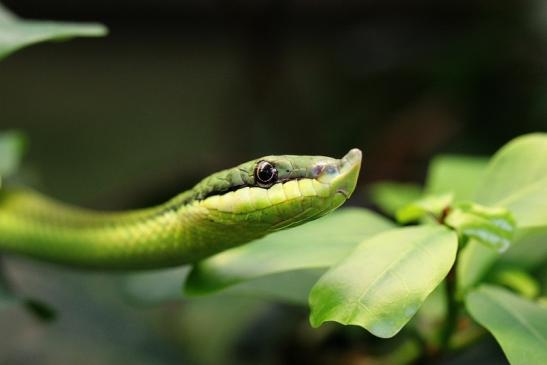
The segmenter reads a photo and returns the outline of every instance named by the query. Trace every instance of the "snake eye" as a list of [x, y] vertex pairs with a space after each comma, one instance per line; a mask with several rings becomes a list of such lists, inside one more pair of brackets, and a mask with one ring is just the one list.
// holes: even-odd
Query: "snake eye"
[[277, 178], [277, 171], [275, 167], [270, 163], [266, 161], [262, 161], [258, 163], [255, 172], [255, 178], [258, 183], [263, 184], [270, 184], [274, 182]]

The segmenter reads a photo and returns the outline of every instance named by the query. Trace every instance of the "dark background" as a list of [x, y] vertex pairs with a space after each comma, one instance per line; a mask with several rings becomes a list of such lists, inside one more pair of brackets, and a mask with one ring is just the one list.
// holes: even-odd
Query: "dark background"
[[[438, 153], [490, 154], [518, 134], [547, 130], [547, 3], [540, 1], [251, 1], [58, 1], [2, 0], [6, 6], [24, 18], [103, 22], [111, 29], [108, 37], [37, 45], [13, 54], [0, 64], [0, 129], [21, 128], [31, 140], [22, 175], [31, 185], [58, 198], [90, 207], [112, 209], [135, 207], [155, 203], [184, 190], [210, 173], [265, 154], [321, 154], [339, 157], [353, 147], [361, 148], [365, 155], [359, 190], [351, 204], [367, 205], [366, 186], [377, 180], [422, 181], [429, 158]], [[254, 364], [276, 356], [255, 354], [250, 350], [264, 347], [273, 354], [297, 352], [299, 341], [286, 334], [306, 322], [306, 310], [247, 299], [223, 298], [221, 315], [218, 300], [164, 305], [145, 310], [132, 308], [120, 298], [113, 278], [105, 274], [85, 275], [14, 259], [7, 268], [23, 288], [46, 297], [64, 314], [58, 322], [44, 327], [21, 310], [0, 313], [2, 337], [13, 331], [11, 341], [0, 341], [0, 364], [64, 363], [99, 364], [126, 361], [145, 364], [214, 363], [224, 354], [245, 354]], [[286, 339], [281, 342], [266, 338], [254, 345], [255, 331]]]

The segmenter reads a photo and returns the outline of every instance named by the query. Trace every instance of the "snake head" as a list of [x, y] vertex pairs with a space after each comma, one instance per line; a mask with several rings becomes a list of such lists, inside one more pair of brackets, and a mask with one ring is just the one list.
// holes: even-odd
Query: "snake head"
[[194, 187], [195, 204], [208, 210], [208, 219], [229, 226], [241, 228], [248, 233], [259, 232], [263, 235], [269, 232], [298, 225], [327, 214], [341, 205], [350, 197], [355, 188], [361, 164], [362, 154], [359, 149], [353, 149], [340, 159], [321, 156], [306, 156], [290, 155], [266, 156], [214, 174], [204, 180]]

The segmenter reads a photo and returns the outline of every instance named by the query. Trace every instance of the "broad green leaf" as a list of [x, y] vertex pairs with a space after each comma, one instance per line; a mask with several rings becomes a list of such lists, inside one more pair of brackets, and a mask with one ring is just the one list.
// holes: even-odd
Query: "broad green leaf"
[[384, 213], [394, 216], [397, 210], [410, 203], [420, 198], [423, 194], [422, 188], [419, 185], [410, 183], [400, 183], [388, 181], [373, 184], [369, 189], [372, 202], [378, 206]]
[[[517, 236], [512, 247], [506, 254], [510, 256], [513, 250], [520, 251], [518, 246], [532, 240], [531, 236], [547, 238], [547, 134], [537, 133], [516, 138], [500, 149], [491, 160], [480, 183], [474, 200], [483, 205], [504, 207], [511, 211], [517, 224]], [[499, 255], [479, 247], [480, 243], [473, 240], [468, 243], [458, 263], [458, 285], [460, 292], [464, 292], [477, 283], [498, 259]], [[544, 252], [547, 240], [536, 240], [539, 246], [534, 247], [530, 254]]]
[[190, 270], [190, 265], [180, 267], [131, 273], [119, 278], [120, 290], [131, 303], [142, 306], [156, 305], [160, 303], [182, 299], [181, 291], [181, 287], [187, 277]]
[[512, 265], [520, 267], [527, 270], [533, 270], [543, 264], [547, 261], [547, 232], [541, 228], [539, 229], [532, 229], [519, 232], [519, 237], [507, 252], [499, 258], [499, 265]]
[[452, 193], [447, 194], [437, 195], [428, 195], [413, 202], [397, 210], [396, 215], [397, 222], [404, 224], [418, 221], [430, 216], [438, 219], [451, 204], [453, 200]]
[[[218, 293], [224, 295], [251, 297], [307, 306], [309, 291], [318, 278], [324, 273], [325, 269], [309, 269], [284, 272], [261, 277], [232, 286]], [[154, 306], [166, 302], [179, 301], [185, 298], [181, 293], [181, 287], [188, 275], [190, 267], [186, 266], [181, 268], [168, 269], [149, 272], [141, 272], [127, 275], [120, 280], [120, 290], [132, 304], [142, 306]]]
[[261, 277], [231, 287], [226, 290], [221, 292], [226, 294], [266, 299], [270, 301], [280, 302], [308, 307], [308, 298], [310, 290], [325, 271], [326, 269], [322, 268], [320, 269], [311, 269], [287, 271]]
[[375, 234], [392, 228], [393, 224], [386, 219], [366, 209], [354, 208], [344, 208], [320, 219], [295, 228], [278, 232], [251, 243], [221, 253], [211, 257], [197, 264], [191, 272], [185, 287], [186, 293], [190, 295], [204, 294], [225, 288], [232, 285], [267, 275], [294, 270], [326, 268], [345, 257], [360, 241]]
[[0, 132], [0, 188], [2, 179], [14, 173], [17, 169], [24, 151], [25, 142], [25, 138], [20, 132], [12, 131]]
[[505, 207], [513, 213], [519, 229], [539, 227], [547, 227], [547, 134], [537, 133], [516, 138], [501, 149], [493, 158], [478, 189], [476, 196], [476, 201], [484, 205]]
[[472, 203], [457, 203], [449, 212], [445, 220], [446, 225], [455, 229], [460, 236], [473, 239], [501, 253], [505, 252], [509, 247], [513, 239], [516, 228], [516, 224], [511, 214], [507, 209], [499, 207], [487, 207]]
[[434, 225], [416, 227], [398, 228], [377, 235], [363, 242], [345, 259], [333, 267], [319, 280], [310, 293], [311, 321], [312, 326], [317, 327], [326, 321], [330, 321], [361, 326], [377, 336], [386, 338], [394, 336], [415, 314], [429, 294], [435, 289], [448, 273], [454, 262], [458, 244], [456, 234], [444, 226]]
[[439, 194], [452, 193], [455, 201], [460, 201], [472, 199], [478, 184], [485, 170], [488, 158], [456, 155], [441, 155], [434, 158], [429, 165], [425, 188], [426, 193], [431, 194]]
[[101, 24], [87, 23], [76, 23], [45, 21], [40, 21], [24, 20], [17, 17], [0, 5], [0, 59], [26, 46], [40, 42], [56, 40], [65, 40], [77, 36], [92, 37], [103, 36], [107, 33], [107, 29]]
[[474, 319], [489, 330], [497, 340], [509, 361], [513, 365], [542, 365], [547, 364], [547, 308], [524, 299], [504, 289], [498, 287], [484, 285], [468, 293], [465, 301], [467, 309]]

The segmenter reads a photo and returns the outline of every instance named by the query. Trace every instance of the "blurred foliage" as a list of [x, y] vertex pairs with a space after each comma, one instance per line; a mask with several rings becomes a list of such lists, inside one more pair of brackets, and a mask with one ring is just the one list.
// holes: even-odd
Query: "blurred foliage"
[[24, 152], [25, 142], [24, 136], [18, 132], [13, 131], [11, 132], [4, 132], [0, 133], [0, 189], [1, 187], [2, 178], [6, 178], [15, 173], [18, 168]]
[[1, 59], [22, 48], [36, 43], [55, 40], [56, 41], [64, 40], [78, 36], [101, 36], [105, 35], [107, 31], [104, 26], [97, 24], [84, 24], [53, 22], [23, 20], [17, 17], [0, 4], [0, 59]]
[[490, 330], [499, 342], [511, 364], [543, 364], [547, 362], [547, 348], [545, 344], [547, 340], [547, 309], [539, 305], [525, 300], [503, 289], [490, 286], [482, 286], [472, 291], [467, 297], [466, 305], [472, 316], [480, 323]]
[[[101, 20], [113, 30], [112, 37], [51, 45], [46, 43], [14, 54], [0, 63], [0, 128], [25, 130], [33, 144], [20, 180], [64, 200], [112, 210], [156, 203], [188, 187], [207, 174], [254, 156], [285, 152], [337, 155], [356, 145], [365, 151], [361, 190], [378, 180], [430, 182], [424, 175], [428, 160], [438, 153], [490, 154], [515, 135], [547, 129], [547, 80], [543, 66], [547, 48], [545, 37], [545, 3], [538, 1], [383, 2], [313, 3], [268, 1], [227, 3], [206, 1], [170, 2], [136, 1], [132, 3], [84, 0], [80, 2], [7, 0], [3, 2], [27, 19]], [[363, 330], [328, 325], [312, 331], [307, 324], [307, 312], [297, 307], [256, 299], [256, 295], [270, 295], [278, 286], [304, 282], [300, 273], [290, 272], [234, 286], [244, 292], [177, 301], [184, 272], [134, 287], [149, 294], [154, 307], [146, 309], [120, 299], [119, 275], [81, 273], [9, 258], [5, 266], [16, 286], [24, 295], [42, 298], [59, 310], [59, 320], [45, 327], [33, 321], [19, 305], [0, 313], [0, 323], [7, 334], [0, 345], [0, 363], [50, 364], [69, 363], [94, 364], [129, 362], [133, 364], [348, 364], [380, 362], [379, 356], [393, 354], [399, 364], [416, 357], [415, 327], [436, 348], [445, 313], [444, 288], [438, 286], [402, 333], [382, 345]], [[481, 272], [477, 277], [501, 284], [494, 274], [509, 263], [541, 283], [543, 297], [546, 291], [545, 258], [547, 251], [543, 230], [529, 229], [501, 258], [479, 243], [464, 272]], [[447, 358], [433, 354], [429, 361], [455, 364], [482, 363], [506, 364], [494, 342], [483, 341]], [[452, 174], [440, 171], [445, 187], [434, 193], [453, 192], [459, 201], [459, 187], [476, 180], [461, 169]], [[458, 349], [469, 344], [469, 338], [485, 332], [464, 317], [458, 324], [464, 336], [453, 339]], [[492, 273], [480, 260], [483, 255], [496, 255]], [[292, 296], [291, 302], [305, 303], [307, 295]], [[308, 289], [324, 269], [305, 284]], [[363, 204], [358, 195], [351, 204]], [[171, 295], [171, 302], [156, 304]], [[477, 163], [475, 172], [485, 173]], [[522, 163], [527, 167], [536, 157]]]

